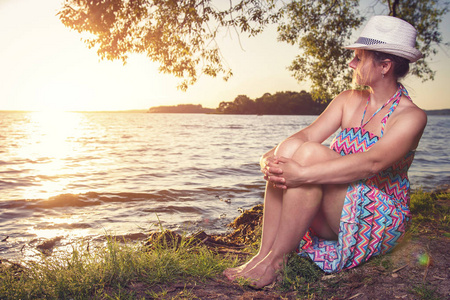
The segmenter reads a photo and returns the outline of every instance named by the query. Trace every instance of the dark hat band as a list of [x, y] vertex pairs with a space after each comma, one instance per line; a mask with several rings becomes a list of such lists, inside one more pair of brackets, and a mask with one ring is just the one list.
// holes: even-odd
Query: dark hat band
[[358, 44], [370, 45], [381, 44], [386, 44], [385, 42], [378, 40], [370, 38], [363, 37], [359, 37], [356, 42]]

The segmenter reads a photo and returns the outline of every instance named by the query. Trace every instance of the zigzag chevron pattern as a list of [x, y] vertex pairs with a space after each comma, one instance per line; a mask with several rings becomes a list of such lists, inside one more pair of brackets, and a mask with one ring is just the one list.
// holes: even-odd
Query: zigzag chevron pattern
[[334, 139], [332, 145], [332, 149], [342, 155], [346, 155], [365, 151], [375, 144], [379, 138], [375, 135], [364, 129], [358, 127], [345, 129]]
[[[336, 272], [354, 267], [367, 261], [370, 257], [386, 253], [392, 249], [403, 235], [410, 217], [409, 206], [409, 195], [410, 185], [407, 172], [414, 158], [414, 152], [410, 152], [403, 158], [390, 167], [370, 178], [349, 184], [340, 220], [340, 229], [337, 241], [330, 241], [319, 238], [310, 230], [304, 237], [298, 251], [300, 255], [309, 257], [323, 270], [329, 273]], [[330, 148], [342, 155], [349, 155], [355, 153], [367, 151], [381, 138], [360, 127], [343, 129], [334, 139]], [[399, 96], [394, 101], [388, 114], [382, 120], [382, 135], [387, 120], [397, 106], [403, 92], [410, 99], [405, 89], [399, 85]]]

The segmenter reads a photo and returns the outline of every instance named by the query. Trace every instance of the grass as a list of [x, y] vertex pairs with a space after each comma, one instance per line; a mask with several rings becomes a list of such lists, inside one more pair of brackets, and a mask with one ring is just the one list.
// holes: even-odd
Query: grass
[[450, 193], [446, 192], [440, 193], [427, 193], [420, 189], [411, 194], [410, 209], [413, 215], [412, 224], [412, 228], [419, 227], [423, 229], [429, 224], [436, 224], [444, 233], [445, 236], [450, 230], [450, 207], [440, 204], [440, 200], [450, 199]]
[[99, 299], [137, 299], [124, 288], [138, 281], [149, 286], [188, 278], [200, 281], [217, 275], [233, 262], [212, 252], [203, 246], [191, 246], [191, 239], [183, 238], [178, 245], [168, 246], [163, 242], [152, 246], [151, 252], [140, 244], [129, 245], [121, 243], [112, 238], [108, 238], [106, 248], [89, 251], [84, 247], [74, 248], [72, 252], [61, 258], [44, 257], [40, 263], [32, 263], [24, 267], [12, 266], [3, 268], [0, 272], [0, 299], [84, 299], [88, 298]]
[[437, 294], [435, 288], [429, 286], [425, 284], [415, 285], [411, 290], [411, 292], [419, 298], [417, 299], [426, 300], [439, 300], [440, 298]]
[[292, 255], [289, 259], [283, 271], [283, 277], [280, 286], [281, 290], [287, 291], [292, 290], [298, 292], [298, 295], [303, 295], [307, 300], [310, 295], [316, 295], [321, 294], [320, 288], [312, 288], [309, 284], [317, 281], [323, 276], [323, 272], [313, 263], [309, 259], [301, 257], [297, 255]]
[[[176, 241], [163, 233], [153, 244], [146, 246], [140, 243], [126, 244], [111, 237], [107, 238], [106, 246], [93, 250], [81, 245], [59, 257], [44, 257], [37, 263], [28, 263], [24, 266], [14, 264], [10, 265], [0, 262], [0, 299], [119, 299], [164, 298], [169, 292], [163, 285], [177, 282], [194, 283], [202, 282], [219, 276], [225, 268], [236, 265], [238, 261], [236, 257], [220, 255], [212, 251], [202, 244], [195, 244], [193, 240], [184, 236]], [[279, 286], [280, 291], [295, 291], [300, 298], [319, 298], [327, 294], [319, 283], [324, 273], [308, 260], [292, 254], [283, 271], [283, 278]], [[450, 198], [450, 193], [427, 193], [420, 190], [411, 195], [411, 210], [413, 214], [413, 228], [424, 231], [430, 223], [434, 229], [437, 225], [441, 232], [448, 232], [450, 223], [449, 208], [438, 201]], [[420, 299], [434, 299], [438, 296], [431, 287], [425, 285], [414, 287], [412, 291]], [[393, 266], [388, 256], [374, 259], [372, 263], [380, 266], [387, 270], [391, 270]], [[192, 289], [186, 287], [173, 299], [197, 299]], [[338, 280], [328, 280], [329, 287], [334, 284], [341, 285]], [[146, 288], [139, 291], [133, 287], [141, 285]], [[250, 246], [251, 251], [256, 253], [257, 249]], [[256, 231], [251, 235], [260, 235]], [[260, 243], [252, 240], [251, 244]]]

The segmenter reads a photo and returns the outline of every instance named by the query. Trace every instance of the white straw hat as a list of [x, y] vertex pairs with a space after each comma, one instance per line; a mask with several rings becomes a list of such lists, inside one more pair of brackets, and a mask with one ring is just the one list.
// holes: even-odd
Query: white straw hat
[[391, 54], [408, 59], [410, 62], [414, 62], [422, 57], [422, 53], [415, 48], [416, 37], [417, 33], [414, 27], [406, 21], [395, 17], [387, 16], [373, 16], [368, 22], [362, 31], [360, 36], [355, 43], [344, 47], [344, 48], [356, 50], [357, 49], [372, 50]]

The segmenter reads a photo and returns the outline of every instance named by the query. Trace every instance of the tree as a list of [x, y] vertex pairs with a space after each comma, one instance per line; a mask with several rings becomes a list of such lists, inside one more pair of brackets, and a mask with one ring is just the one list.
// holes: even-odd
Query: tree
[[325, 109], [326, 105], [322, 104], [317, 101], [313, 101], [311, 95], [305, 91], [297, 92], [285, 91], [287, 92], [278, 92], [273, 95], [266, 93], [261, 97], [254, 100], [245, 95], [238, 95], [233, 102], [221, 102], [216, 110], [217, 113], [228, 114], [247, 114], [270, 115], [318, 115]]
[[[423, 0], [411, 0], [407, 1], [393, 0], [383, 0], [382, 3], [388, 5], [389, 9], [389, 15], [401, 18], [415, 26], [418, 32], [418, 40], [417, 44], [419, 49], [424, 55], [426, 58], [430, 58], [436, 54], [437, 54], [437, 48], [433, 45], [439, 45], [443, 43], [442, 36], [439, 30], [439, 25], [442, 20], [442, 18], [448, 11], [448, 2], [436, 0], [427, 1]], [[412, 73], [425, 81], [430, 79], [433, 80], [435, 73], [428, 65], [427, 60], [420, 60], [412, 66]]]
[[298, 45], [301, 50], [289, 68], [295, 78], [300, 81], [309, 79], [312, 83], [312, 92], [313, 98], [331, 99], [335, 95], [348, 87], [351, 80], [351, 73], [346, 65], [352, 55], [351, 51], [342, 48], [350, 38], [354, 30], [360, 26], [364, 19], [358, 12], [358, 0], [335, 1], [331, 0], [316, 0], [314, 1], [293, 1], [284, 8], [284, 22], [278, 28], [279, 40]]
[[[289, 68], [293, 72], [293, 76], [300, 81], [308, 79], [312, 80], [312, 93], [314, 98], [330, 99], [340, 91], [348, 88], [350, 81], [350, 71], [347, 65], [352, 52], [341, 47], [351, 43], [352, 34], [363, 22], [366, 18], [359, 12], [359, 0], [323, 0], [305, 1], [292, 1], [284, 9], [284, 22], [278, 27], [279, 33], [279, 40], [298, 45], [301, 51]], [[437, 52], [436, 46], [442, 44], [442, 36], [439, 30], [439, 25], [443, 17], [448, 11], [448, 2], [430, 0], [376, 0], [366, 9], [373, 14], [385, 14], [401, 18], [414, 25], [418, 32], [417, 47], [426, 56], [411, 67], [411, 73], [425, 81], [434, 78], [434, 73], [427, 63]]]
[[231, 71], [225, 64], [215, 40], [216, 36], [220, 29], [238, 28], [241, 32], [252, 36], [261, 32], [266, 25], [277, 20], [281, 12], [274, 9], [276, 0], [249, 0], [231, 1], [226, 7], [220, 8], [210, 0], [65, 0], [63, 6], [59, 12], [59, 17], [63, 24], [79, 32], [85, 32], [91, 34], [85, 41], [90, 48], [97, 47], [97, 53], [103, 59], [115, 60], [120, 58], [125, 64], [129, 53], [145, 53], [151, 60], [159, 63], [161, 72], [172, 74], [183, 79], [179, 87], [184, 90], [196, 81], [201, 73], [214, 77], [221, 74], [226, 81], [232, 75]]
[[190, 85], [194, 84], [200, 74], [204, 74], [215, 77], [221, 74], [226, 81], [232, 74], [221, 54], [215, 38], [220, 30], [233, 30], [251, 36], [261, 33], [268, 24], [278, 23], [279, 40], [298, 46], [300, 51], [289, 68], [298, 81], [307, 80], [312, 82], [313, 99], [327, 101], [338, 92], [348, 87], [351, 80], [350, 71], [347, 66], [352, 52], [341, 47], [351, 42], [352, 34], [362, 25], [368, 14], [386, 14], [399, 17], [415, 25], [418, 31], [418, 47], [425, 55], [425, 59], [420, 60], [412, 67], [412, 74], [424, 80], [433, 79], [434, 74], [428, 63], [443, 42], [439, 27], [443, 17], [448, 11], [448, 2], [433, 0], [375, 0], [362, 15], [359, 10], [360, 0], [300, 0], [287, 2], [279, 0], [135, 0], [65, 0], [64, 4], [58, 14], [63, 24], [77, 31], [91, 34], [85, 41], [89, 47], [96, 47], [100, 57], [111, 60], [120, 59], [125, 63], [130, 53], [145, 53], [151, 60], [159, 63], [161, 72], [172, 74], [183, 79], [179, 87], [184, 90]]

